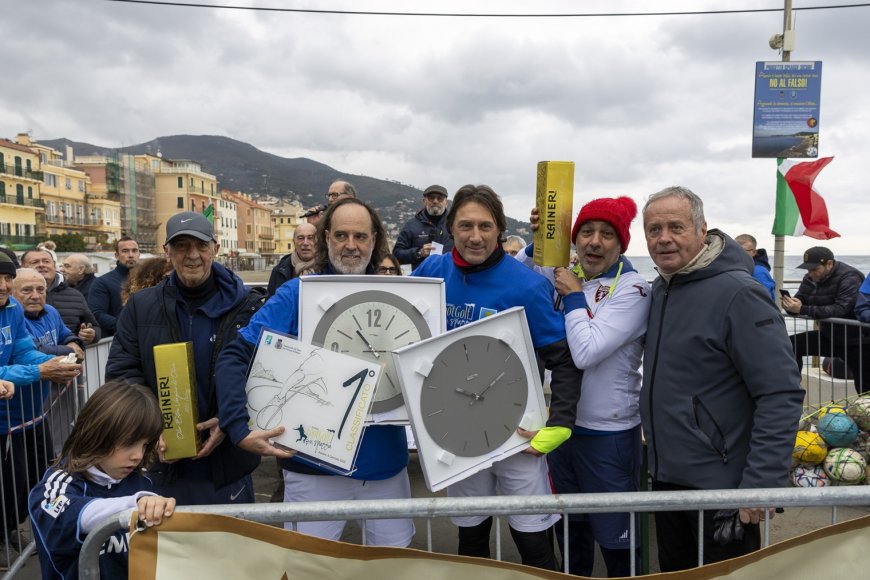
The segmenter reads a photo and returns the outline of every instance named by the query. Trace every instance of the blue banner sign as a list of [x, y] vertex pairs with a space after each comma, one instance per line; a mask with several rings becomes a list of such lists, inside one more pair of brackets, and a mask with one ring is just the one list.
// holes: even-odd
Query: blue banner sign
[[752, 158], [818, 158], [819, 134], [819, 121], [822, 61], [804, 62], [774, 62], [756, 62]]

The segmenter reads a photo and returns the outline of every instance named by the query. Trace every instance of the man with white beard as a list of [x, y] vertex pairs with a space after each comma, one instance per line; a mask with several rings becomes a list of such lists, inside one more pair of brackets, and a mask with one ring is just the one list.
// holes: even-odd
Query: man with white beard
[[449, 253], [453, 246], [453, 240], [446, 226], [446, 217], [448, 206], [447, 191], [442, 185], [431, 185], [423, 192], [423, 208], [403, 226], [395, 245], [393, 253], [399, 260], [400, 264], [412, 264], [412, 270], [417, 268], [434, 250], [433, 242], [443, 245], [442, 253]]
[[[216, 368], [219, 411], [222, 429], [239, 448], [262, 455], [278, 457], [282, 466], [285, 484], [284, 502], [367, 499], [398, 499], [410, 497], [410, 485], [407, 472], [408, 455], [405, 428], [400, 426], [374, 425], [367, 427], [355, 464], [356, 470], [348, 476], [337, 475], [318, 468], [316, 464], [270, 444], [268, 440], [284, 432], [284, 427], [268, 430], [250, 430], [245, 391], [246, 372], [263, 327], [298, 337], [299, 278], [293, 278], [282, 285], [239, 333], [239, 337], [222, 352]], [[356, 198], [344, 198], [329, 206], [317, 231], [314, 271], [320, 274], [375, 274], [380, 257], [388, 253], [387, 236], [380, 219], [373, 209]], [[412, 519], [391, 519], [360, 522], [364, 526], [367, 545], [407, 547], [415, 532]], [[341, 521], [298, 522], [295, 527], [299, 532], [327, 539], [339, 540], [346, 522]]]

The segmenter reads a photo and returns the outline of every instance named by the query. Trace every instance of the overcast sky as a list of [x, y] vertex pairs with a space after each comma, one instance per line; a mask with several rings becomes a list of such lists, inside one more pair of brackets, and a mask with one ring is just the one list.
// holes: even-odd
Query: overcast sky
[[[708, 225], [735, 235], [748, 231], [772, 251], [776, 160], [750, 158], [755, 61], [781, 59], [768, 45], [769, 36], [782, 30], [782, 0], [436, 1], [360, 0], [208, 0], [213, 4], [348, 10], [505, 13], [584, 13], [779, 8], [773, 13], [652, 17], [537, 18], [448, 18], [305, 14], [165, 7], [92, 0], [0, 0], [4, 60], [0, 98], [0, 137], [28, 130], [39, 140], [62, 137], [110, 146], [130, 145], [173, 134], [221, 134], [286, 157], [308, 157], [346, 172], [399, 180], [422, 188], [440, 182], [453, 192], [464, 183], [487, 183], [503, 196], [508, 214], [525, 220], [534, 201], [536, 162], [547, 159], [576, 161], [574, 209], [596, 196], [630, 195], [640, 206], [650, 194], [673, 183], [690, 187], [705, 200]], [[820, 124], [820, 155], [836, 157], [815, 182], [828, 204], [831, 226], [843, 236], [826, 243], [837, 254], [870, 254], [867, 195], [861, 171], [870, 161], [870, 33], [870, 8], [796, 11], [797, 46], [791, 60], [824, 60]], [[646, 254], [639, 218], [633, 228], [629, 256]], [[810, 238], [786, 238], [786, 253], [798, 254], [818, 242]], [[833, 4], [826, 0], [794, 0], [795, 8]]]

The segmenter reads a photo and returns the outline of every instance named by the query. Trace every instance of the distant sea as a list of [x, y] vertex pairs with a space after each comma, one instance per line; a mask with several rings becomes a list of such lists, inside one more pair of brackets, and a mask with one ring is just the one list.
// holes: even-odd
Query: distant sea
[[792, 135], [777, 135], [766, 137], [755, 137], [753, 143], [753, 155], [758, 156], [774, 156], [778, 153], [801, 144], [804, 137]]
[[[784, 278], [789, 288], [796, 287], [807, 272], [796, 267], [802, 262], [802, 256], [796, 256], [786, 255], [784, 261]], [[648, 256], [627, 256], [637, 271], [646, 279], [651, 281], [658, 276], [651, 258]], [[870, 255], [852, 256], [845, 255], [843, 256], [836, 256], [836, 259], [852, 266], [865, 274], [870, 273]], [[772, 254], [769, 250], [769, 257], [771, 261], [771, 267], [773, 258]]]

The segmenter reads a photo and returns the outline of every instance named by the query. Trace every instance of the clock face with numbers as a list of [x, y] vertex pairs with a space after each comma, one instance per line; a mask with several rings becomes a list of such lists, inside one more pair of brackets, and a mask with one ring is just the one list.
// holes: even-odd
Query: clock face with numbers
[[379, 413], [400, 407], [404, 403], [392, 356], [392, 351], [430, 337], [431, 331], [423, 316], [410, 302], [393, 293], [376, 290], [366, 290], [349, 295], [339, 300], [327, 309], [316, 326], [311, 344], [386, 365], [375, 392], [372, 413]]
[[528, 395], [528, 379], [523, 364], [515, 351], [505, 342], [493, 337], [481, 335], [473, 335], [457, 340], [442, 350], [432, 363], [432, 368], [422, 385], [420, 405], [421, 415], [426, 431], [437, 445], [458, 456], [467, 457], [480, 456], [498, 448], [514, 434], [526, 410]]

